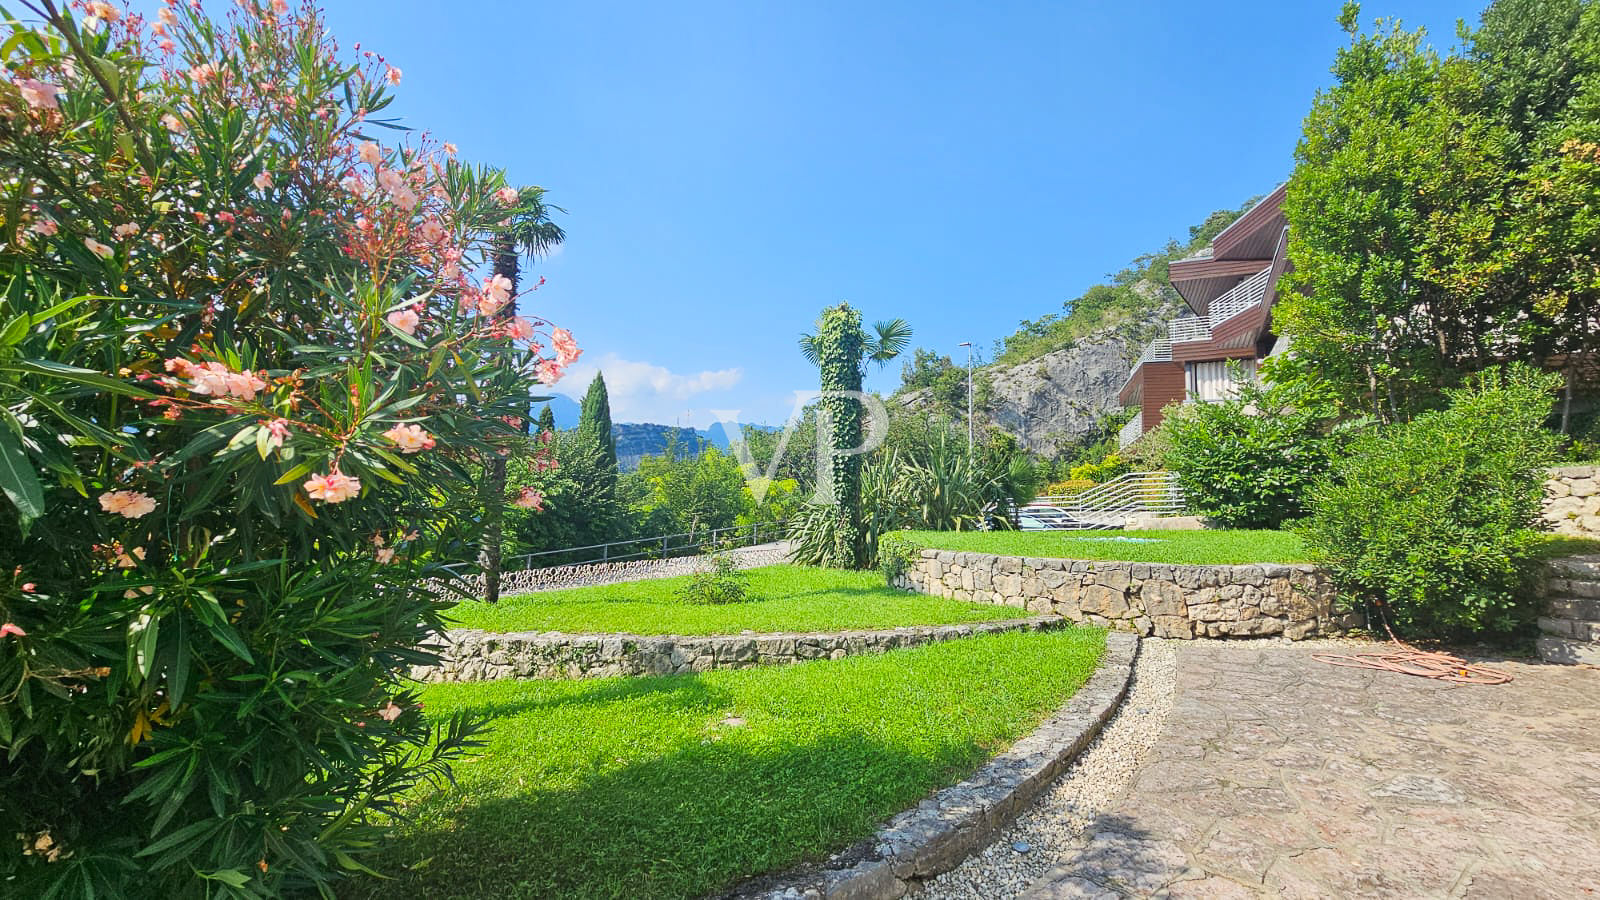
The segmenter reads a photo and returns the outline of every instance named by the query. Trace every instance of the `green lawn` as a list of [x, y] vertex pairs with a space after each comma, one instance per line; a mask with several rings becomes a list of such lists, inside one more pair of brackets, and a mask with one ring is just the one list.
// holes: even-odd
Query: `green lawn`
[[826, 631], [891, 627], [922, 624], [959, 624], [1027, 616], [1026, 610], [927, 597], [887, 588], [880, 574], [783, 565], [748, 570], [751, 602], [723, 605], [696, 605], [677, 600], [675, 592], [688, 578], [679, 577], [504, 597], [498, 605], [464, 601], [449, 613], [461, 626], [496, 631], [623, 632], [644, 635], [692, 635], [737, 633], [741, 631]]
[[1534, 551], [1536, 557], [1542, 559], [1551, 559], [1572, 556], [1600, 554], [1600, 540], [1552, 534], [1544, 536]]
[[1298, 536], [1281, 531], [1206, 530], [1202, 531], [1082, 531], [908, 532], [909, 538], [923, 547], [1003, 555], [1181, 564], [1287, 563], [1309, 561]]
[[394, 880], [362, 882], [340, 896], [399, 898], [688, 898], [723, 890], [741, 878], [822, 857], [868, 835], [889, 816], [913, 805], [933, 789], [958, 781], [1060, 706], [1090, 676], [1104, 648], [1104, 632], [1092, 628], [985, 636], [877, 655], [693, 675], [581, 681], [511, 681], [427, 686], [422, 695], [430, 716], [463, 711], [491, 715], [492, 734], [482, 755], [456, 766], [457, 787], [421, 788], [378, 866]]

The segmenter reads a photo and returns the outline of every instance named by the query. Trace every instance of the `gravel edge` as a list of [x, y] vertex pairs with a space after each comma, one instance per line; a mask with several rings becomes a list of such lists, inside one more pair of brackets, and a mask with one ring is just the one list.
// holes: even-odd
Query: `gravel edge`
[[1136, 634], [1108, 631], [1101, 666], [1057, 713], [963, 782], [935, 793], [916, 807], [894, 817], [869, 841], [835, 857], [832, 868], [808, 868], [774, 879], [758, 879], [759, 888], [737, 890], [728, 897], [767, 900], [830, 898], [837, 900], [891, 900], [902, 897], [923, 880], [955, 868], [987, 844], [1046, 788], [1097, 735], [1126, 695], [1141, 642]]

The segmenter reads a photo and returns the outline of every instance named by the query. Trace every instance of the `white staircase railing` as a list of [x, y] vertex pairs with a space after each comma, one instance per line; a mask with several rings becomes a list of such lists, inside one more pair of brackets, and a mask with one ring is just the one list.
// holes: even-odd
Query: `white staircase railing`
[[1070, 496], [1046, 496], [1037, 498], [1027, 506], [1035, 507], [1046, 506], [1061, 510], [1068, 515], [1064, 527], [1079, 529], [1122, 529], [1130, 516], [1164, 516], [1181, 514], [1185, 508], [1183, 494], [1175, 473], [1160, 471], [1126, 473], [1111, 481]]

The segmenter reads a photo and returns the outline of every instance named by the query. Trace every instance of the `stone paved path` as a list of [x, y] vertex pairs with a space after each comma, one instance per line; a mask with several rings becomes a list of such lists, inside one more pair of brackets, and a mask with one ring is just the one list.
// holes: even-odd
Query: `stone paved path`
[[1022, 896], [1033, 898], [1149, 896], [1192, 897], [1339, 897], [1600, 898], [1600, 669], [1496, 662], [1517, 680], [1497, 688], [1454, 686], [1409, 676], [1328, 666], [1312, 659], [1309, 648], [1207, 642], [1177, 646], [1176, 696], [1165, 728], [1124, 794], [1101, 813], [1054, 869]]

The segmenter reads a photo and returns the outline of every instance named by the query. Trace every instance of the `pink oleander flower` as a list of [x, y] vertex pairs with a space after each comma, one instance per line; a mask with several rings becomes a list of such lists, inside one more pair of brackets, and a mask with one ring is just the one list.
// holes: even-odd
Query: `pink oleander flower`
[[386, 705], [378, 711], [378, 715], [386, 721], [392, 722], [400, 716], [403, 712], [403, 708], [397, 705], [391, 700]]
[[555, 360], [541, 359], [536, 365], [536, 377], [542, 384], [552, 385], [558, 382], [564, 375], [565, 367]]
[[580, 357], [582, 352], [570, 331], [556, 326], [551, 332], [553, 346], [557, 352], [559, 365], [563, 368], [569, 366]]
[[506, 333], [511, 339], [526, 341], [532, 340], [535, 332], [533, 322], [523, 317], [514, 317], [506, 324]]
[[448, 142], [444, 142], [442, 150], [449, 156], [453, 158], [458, 154], [458, 148], [454, 143]]
[[162, 38], [158, 43], [158, 47], [164, 54], [171, 54], [175, 52], [176, 48], [175, 42], [169, 38]]
[[379, 564], [387, 565], [393, 561], [396, 553], [395, 549], [390, 547], [379, 547], [374, 552], [374, 557]]
[[150, 596], [154, 594], [155, 590], [154, 586], [150, 585], [144, 585], [134, 589], [129, 589], [123, 594], [124, 599], [135, 599], [141, 596]]
[[287, 14], [289, 7], [287, 0], [271, 0], [270, 7], [273, 13], [280, 16]]
[[270, 172], [264, 171], [255, 176], [251, 181], [258, 190], [266, 190], [274, 185], [273, 177]]
[[116, 556], [115, 562], [118, 567], [126, 569], [135, 567], [138, 561], [143, 561], [146, 557], [146, 550], [142, 547], [137, 547], [129, 551], [123, 552], [119, 551]]
[[394, 426], [383, 434], [392, 441], [405, 453], [410, 454], [433, 448], [436, 444], [435, 439], [419, 425], [402, 423]]
[[484, 281], [483, 293], [478, 302], [478, 309], [484, 316], [492, 316], [508, 303], [511, 298], [512, 282], [505, 276], [497, 273]]
[[359, 149], [359, 156], [362, 161], [372, 165], [377, 165], [382, 162], [383, 157], [382, 148], [376, 143], [371, 141], [362, 143]]
[[217, 67], [212, 63], [207, 62], [197, 65], [189, 70], [189, 76], [198, 86], [203, 86], [215, 79], [218, 73]]
[[542, 511], [545, 497], [541, 492], [531, 487], [524, 487], [518, 494], [513, 502], [517, 507], [537, 511]]
[[391, 65], [387, 67], [386, 78], [389, 84], [398, 86], [401, 82], [402, 76], [402, 70], [397, 67]]
[[269, 434], [267, 444], [270, 449], [276, 449], [282, 446], [290, 433], [290, 428], [288, 420], [278, 417], [263, 424]]
[[177, 134], [182, 134], [186, 132], [187, 128], [184, 122], [175, 115], [171, 113], [167, 113], [162, 116], [160, 120], [162, 125], [167, 128], [170, 132]]
[[390, 312], [386, 317], [386, 321], [392, 326], [408, 335], [414, 335], [420, 321], [420, 315], [410, 307]]
[[109, 2], [101, 2], [101, 0], [95, 0], [86, 4], [86, 10], [89, 16], [112, 23], [119, 21], [121, 17], [121, 11]]
[[101, 493], [98, 500], [103, 510], [131, 519], [140, 518], [154, 511], [158, 503], [146, 494], [136, 491], [118, 490]]
[[512, 206], [518, 203], [520, 199], [520, 194], [516, 189], [508, 186], [500, 189], [496, 192], [496, 198], [503, 206]]
[[85, 237], [84, 242], [85, 246], [93, 253], [103, 259], [107, 259], [113, 256], [114, 252], [113, 248], [92, 238]]
[[189, 390], [196, 394], [220, 398], [235, 397], [246, 401], [254, 400], [257, 394], [269, 386], [253, 372], [234, 372], [221, 362], [193, 363], [180, 358], [173, 358], [166, 361], [166, 370], [191, 380]]
[[426, 241], [430, 243], [436, 243], [442, 240], [446, 235], [446, 229], [435, 219], [430, 218], [423, 223], [419, 230], [420, 236]]
[[31, 230], [35, 233], [42, 236], [53, 236], [58, 232], [59, 227], [53, 220], [46, 218], [40, 218], [30, 226]]
[[397, 207], [406, 212], [414, 210], [420, 204], [420, 197], [410, 185], [403, 185], [389, 195]]
[[57, 86], [29, 78], [18, 80], [17, 85], [22, 97], [30, 106], [36, 109], [55, 109], [59, 108], [57, 96], [61, 89]]
[[213, 218], [216, 222], [230, 227], [236, 223], [236, 218], [233, 213], [226, 211], [214, 213]]
[[382, 169], [377, 176], [377, 184], [386, 192], [392, 194], [399, 190], [405, 183], [402, 175], [399, 171], [392, 169]]
[[169, 8], [162, 8], [158, 13], [158, 17], [160, 22], [168, 26], [173, 26], [177, 24], [178, 20], [176, 14]]
[[120, 239], [126, 239], [137, 235], [140, 231], [140, 226], [131, 222], [116, 226], [113, 230], [114, 236]]
[[325, 475], [314, 475], [302, 485], [311, 498], [331, 504], [343, 502], [359, 495], [361, 488], [359, 479], [335, 471]]
[[27, 632], [20, 627], [10, 622], [0, 624], [0, 638], [11, 636], [19, 637], [26, 636]]

